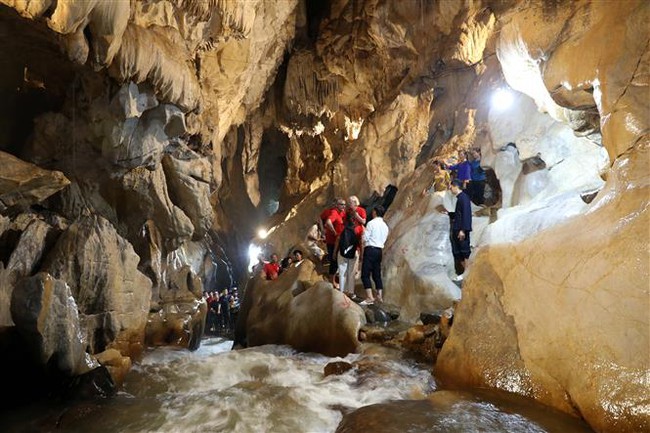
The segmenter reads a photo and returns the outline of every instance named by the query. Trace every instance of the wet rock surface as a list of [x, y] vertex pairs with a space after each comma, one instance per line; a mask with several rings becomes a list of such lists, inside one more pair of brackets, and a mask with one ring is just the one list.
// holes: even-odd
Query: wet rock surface
[[381, 433], [418, 432], [426, 431], [469, 432], [489, 431], [498, 432], [533, 431], [538, 432], [588, 432], [592, 431], [585, 423], [569, 416], [540, 405], [534, 406], [519, 397], [503, 394], [489, 394], [484, 391], [473, 394], [468, 392], [446, 391], [436, 391], [426, 399], [400, 401], [363, 407], [344, 416], [336, 431], [338, 433], [350, 433], [362, 431], [373, 431]]
[[235, 344], [241, 344], [248, 347], [266, 344], [287, 344], [301, 351], [310, 351], [332, 356], [343, 356], [357, 351], [360, 344], [358, 337], [359, 329], [366, 322], [363, 310], [329, 283], [324, 281], [322, 276], [316, 273], [314, 264], [309, 260], [305, 260], [299, 267], [295, 267], [283, 272], [277, 280], [265, 280], [259, 275], [252, 278], [246, 288], [235, 332]]

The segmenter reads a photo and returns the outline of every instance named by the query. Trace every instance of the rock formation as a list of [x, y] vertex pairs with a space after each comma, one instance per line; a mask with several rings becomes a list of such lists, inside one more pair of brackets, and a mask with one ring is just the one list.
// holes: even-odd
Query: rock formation
[[[376, 200], [390, 183], [399, 189], [386, 217], [392, 231], [385, 250], [386, 301], [401, 306], [401, 317], [414, 321], [421, 312], [447, 308], [460, 299], [451, 333], [438, 360], [437, 373], [445, 382], [499, 388], [523, 394], [584, 418], [599, 431], [634, 431], [648, 426], [643, 397], [649, 369], [648, 244], [648, 3], [638, 0], [621, 2], [409, 1], [154, 1], [0, 0], [3, 67], [0, 76], [0, 162], [0, 232], [0, 335], [27, 339], [26, 346], [38, 347], [45, 333], [16, 331], [28, 318], [11, 319], [11, 298], [24, 301], [25, 292], [38, 299], [52, 286], [61, 300], [67, 284], [77, 307], [87, 353], [98, 357], [117, 380], [144, 343], [195, 346], [205, 312], [200, 291], [245, 283], [250, 242], [281, 255], [302, 242], [321, 210], [336, 196], [358, 195], [365, 205]], [[444, 192], [421, 194], [431, 180], [434, 159], [444, 160], [467, 147], [480, 147], [491, 196], [487, 209], [477, 210], [471, 241], [475, 251], [462, 291], [449, 280], [452, 270]], [[250, 306], [249, 343], [290, 342], [304, 350], [319, 350], [308, 339], [319, 332], [306, 306], [314, 295], [323, 312], [340, 301], [338, 294], [309, 275], [310, 289], [298, 295], [254, 281], [250, 294], [268, 303]], [[303, 323], [302, 328], [261, 313], [278, 308]], [[353, 325], [335, 339], [352, 351], [357, 341]], [[509, 90], [513, 106], [499, 107], [490, 100], [497, 90]], [[342, 353], [342, 346], [322, 344], [327, 353]], [[267, 327], [283, 328], [283, 339], [276, 339]], [[255, 238], [258, 228], [268, 229], [268, 239]], [[327, 313], [327, 323], [348, 322]], [[53, 343], [47, 347], [72, 348], [75, 344]], [[320, 335], [315, 341], [332, 341], [332, 335]]]
[[322, 353], [331, 356], [343, 356], [357, 351], [359, 344], [358, 336], [360, 328], [366, 322], [363, 310], [339, 291], [333, 289], [331, 283], [323, 281], [316, 271], [313, 263], [305, 259], [300, 266], [287, 269], [277, 280], [267, 280], [261, 275], [254, 276], [246, 291], [241, 308], [235, 336], [235, 344], [254, 346], [265, 344], [287, 344], [299, 350]]

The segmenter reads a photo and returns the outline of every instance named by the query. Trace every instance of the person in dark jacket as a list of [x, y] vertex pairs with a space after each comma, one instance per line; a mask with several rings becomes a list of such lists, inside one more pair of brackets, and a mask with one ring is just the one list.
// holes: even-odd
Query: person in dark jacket
[[470, 234], [472, 230], [472, 216], [470, 199], [467, 193], [462, 190], [463, 184], [461, 180], [457, 179], [451, 182], [450, 190], [457, 198], [453, 220], [451, 224], [450, 239], [454, 258], [456, 277], [452, 279], [455, 281], [462, 281], [467, 261], [471, 253], [470, 244]]
[[484, 204], [484, 199], [486, 178], [486, 174], [481, 165], [481, 157], [480, 152], [476, 149], [471, 150], [471, 159], [470, 163], [471, 167], [471, 181], [468, 190], [471, 201], [475, 204], [479, 206]]

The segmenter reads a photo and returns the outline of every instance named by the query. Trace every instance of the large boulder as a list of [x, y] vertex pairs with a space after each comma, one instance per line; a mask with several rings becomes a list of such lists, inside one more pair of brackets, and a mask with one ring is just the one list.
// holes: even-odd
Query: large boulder
[[137, 269], [139, 258], [135, 253], [131, 245], [117, 233], [114, 227], [104, 218], [96, 216], [86, 216], [71, 224], [67, 231], [63, 233], [47, 257], [42, 268], [56, 278], [68, 283], [79, 308], [81, 322], [91, 353], [97, 353], [112, 347], [118, 349], [124, 355], [137, 354], [141, 351], [144, 338], [144, 332], [151, 295], [151, 281]]
[[314, 270], [314, 264], [306, 259], [299, 267], [288, 268], [277, 280], [268, 281], [256, 275], [247, 286], [238, 320], [236, 334], [236, 342], [245, 343], [249, 346], [269, 344], [288, 344], [298, 350], [321, 353], [330, 356], [343, 356], [357, 351], [359, 347], [358, 333], [360, 328], [366, 322], [363, 310], [339, 291], [333, 289], [331, 284], [322, 280]]
[[77, 305], [69, 287], [64, 281], [57, 279], [46, 273], [38, 273], [33, 277], [23, 280], [14, 290], [11, 303], [11, 314], [18, 330], [38, 363], [55, 367], [59, 371], [71, 376], [81, 375], [98, 366], [97, 362], [86, 353], [86, 344], [80, 323]]
[[585, 423], [565, 414], [554, 412], [549, 416], [549, 408], [516, 396], [478, 391], [474, 393], [458, 391], [436, 391], [425, 399], [395, 401], [365, 406], [345, 414], [335, 433], [354, 433], [362, 431], [385, 432], [421, 432], [514, 431], [565, 432], [586, 433], [591, 431]]

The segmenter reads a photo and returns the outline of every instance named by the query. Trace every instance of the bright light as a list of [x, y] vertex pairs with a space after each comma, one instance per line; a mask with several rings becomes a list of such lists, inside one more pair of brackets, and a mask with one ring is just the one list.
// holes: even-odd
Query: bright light
[[268, 233], [266, 229], [261, 228], [261, 229], [258, 230], [257, 234], [260, 239], [266, 239], [266, 238], [268, 235]]
[[514, 101], [514, 97], [512, 93], [508, 90], [502, 88], [496, 90], [493, 94], [491, 100], [491, 104], [493, 108], [500, 110], [504, 110], [510, 107]]
[[262, 252], [262, 248], [261, 247], [254, 244], [250, 244], [249, 247], [248, 251], [249, 257], [249, 263], [248, 270], [251, 271], [254, 265], [258, 264], [258, 258]]

